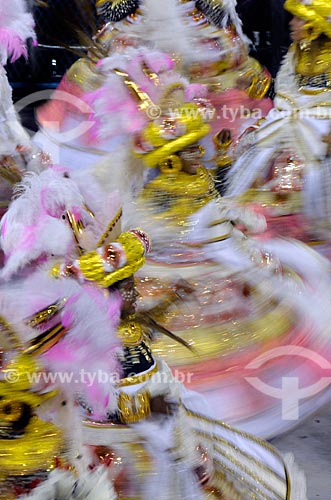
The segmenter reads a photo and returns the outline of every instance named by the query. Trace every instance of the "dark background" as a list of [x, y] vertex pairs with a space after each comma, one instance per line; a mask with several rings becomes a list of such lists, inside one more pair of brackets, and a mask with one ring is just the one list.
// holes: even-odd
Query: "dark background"
[[268, 68], [273, 77], [275, 77], [279, 68], [281, 62], [290, 44], [289, 29], [289, 22], [292, 16], [285, 11], [283, 6], [285, 0], [238, 0], [237, 10], [243, 23], [243, 27], [244, 31], [253, 43], [251, 52], [262, 64]]

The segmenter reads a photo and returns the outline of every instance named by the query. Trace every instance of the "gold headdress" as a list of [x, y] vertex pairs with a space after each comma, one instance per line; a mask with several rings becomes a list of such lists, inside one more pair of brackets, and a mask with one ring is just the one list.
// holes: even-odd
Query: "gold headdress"
[[180, 106], [167, 116], [164, 116], [162, 120], [158, 122], [150, 123], [142, 133], [136, 140], [136, 156], [142, 158], [145, 164], [149, 167], [156, 167], [167, 160], [171, 156], [196, 143], [210, 132], [210, 126], [205, 123], [197, 105], [192, 103], [188, 103]]
[[329, 0], [286, 0], [284, 6], [285, 9], [295, 16], [306, 21], [313, 31], [312, 35], [314, 40], [322, 34], [324, 34], [331, 39], [331, 4]]
[[[148, 124], [144, 130], [136, 137], [134, 154], [144, 162], [147, 167], [159, 167], [161, 172], [157, 178], [149, 182], [145, 188], [143, 196], [145, 200], [162, 200], [161, 205], [165, 202], [163, 209], [159, 212], [159, 216], [175, 218], [180, 215], [182, 218], [194, 212], [209, 201], [213, 188], [213, 184], [209, 175], [204, 169], [198, 166], [201, 158], [204, 154], [204, 148], [197, 143], [210, 132], [210, 126], [207, 122], [211, 116], [208, 111], [213, 112], [208, 101], [185, 103], [185, 95], [183, 83], [171, 84], [164, 92], [159, 107], [161, 116]], [[190, 169], [189, 165], [194, 165], [193, 173], [188, 173]]]
[[54, 266], [52, 273], [53, 277], [68, 276], [72, 276], [76, 277], [81, 281], [90, 281], [95, 283], [104, 288], [108, 288], [116, 283], [132, 276], [145, 262], [145, 255], [150, 251], [150, 241], [148, 235], [139, 229], [123, 233], [113, 242], [100, 247], [81, 256], [73, 262]]

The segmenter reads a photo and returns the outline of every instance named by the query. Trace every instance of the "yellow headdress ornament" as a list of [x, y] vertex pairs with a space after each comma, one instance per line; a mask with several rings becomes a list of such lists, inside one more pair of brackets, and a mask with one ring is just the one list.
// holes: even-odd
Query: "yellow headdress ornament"
[[284, 6], [285, 9], [295, 16], [306, 21], [313, 31], [312, 39], [317, 38], [322, 34], [324, 34], [331, 39], [331, 4], [329, 0], [286, 0]]
[[132, 276], [145, 262], [145, 255], [150, 251], [150, 240], [146, 233], [138, 229], [122, 233], [115, 241], [98, 248], [81, 256], [73, 262], [55, 266], [52, 271], [53, 277], [72, 276], [77, 278], [81, 281], [88, 281], [93, 282], [104, 288], [108, 288], [116, 283]]
[[142, 133], [136, 140], [136, 148], [135, 152], [136, 156], [142, 158], [147, 167], [156, 167], [165, 161], [171, 156], [196, 143], [210, 132], [210, 126], [204, 121], [197, 104], [189, 103], [180, 106], [167, 116], [165, 116], [158, 122], [150, 123]]

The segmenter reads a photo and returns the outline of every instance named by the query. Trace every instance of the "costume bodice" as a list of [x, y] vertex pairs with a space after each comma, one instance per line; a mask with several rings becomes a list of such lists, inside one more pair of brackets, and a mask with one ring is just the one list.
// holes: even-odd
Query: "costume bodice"
[[149, 182], [145, 187], [143, 194], [143, 199], [153, 208], [154, 216], [160, 216], [164, 221], [165, 217], [170, 222], [177, 224], [179, 220], [182, 221], [200, 209], [213, 198], [214, 186], [212, 178], [206, 169], [202, 167], [194, 174], [189, 174], [183, 171], [171, 173], [165, 172], [161, 172], [157, 178]]
[[154, 371], [156, 365], [148, 340], [140, 323], [136, 321], [134, 316], [131, 316], [126, 319], [121, 321], [118, 331], [118, 335], [123, 345], [122, 353], [119, 358], [122, 369], [122, 378], [119, 383], [120, 386], [126, 386], [141, 382], [149, 378], [149, 377]]
[[[322, 48], [312, 54], [306, 51], [301, 51], [293, 44], [284, 60], [276, 80], [276, 90], [275, 107], [279, 109], [285, 108], [289, 105], [292, 107], [296, 106], [299, 111], [301, 105], [311, 108], [322, 105], [324, 109], [327, 105], [331, 107], [331, 42]], [[287, 100], [287, 106], [281, 102]]]
[[327, 39], [320, 40], [317, 40], [306, 47], [301, 49], [297, 44], [295, 47], [295, 66], [296, 80], [299, 87], [303, 89], [309, 87], [321, 90], [331, 88], [331, 61], [330, 57], [331, 53], [331, 40]]

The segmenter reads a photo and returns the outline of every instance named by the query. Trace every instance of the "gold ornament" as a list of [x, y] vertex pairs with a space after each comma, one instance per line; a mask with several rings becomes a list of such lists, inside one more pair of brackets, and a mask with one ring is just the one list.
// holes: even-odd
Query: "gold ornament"
[[272, 79], [271, 75], [265, 70], [258, 72], [254, 73], [254, 70], [252, 70], [252, 81], [247, 91], [248, 96], [254, 99], [262, 99], [267, 93], [271, 85]]
[[54, 396], [56, 392], [54, 391], [43, 394], [39, 394], [31, 391], [31, 379], [32, 375], [40, 372], [41, 368], [35, 360], [30, 355], [23, 354], [9, 362], [6, 368], [2, 372], [4, 375], [5, 381], [0, 381], [0, 397], [17, 401], [19, 400], [29, 405], [33, 408], [37, 407], [44, 401]]
[[176, 176], [182, 169], [182, 162], [180, 158], [176, 155], [172, 155], [169, 157], [160, 164], [160, 169], [163, 174], [172, 175]]
[[122, 215], [122, 207], [120, 207], [114, 218], [111, 220], [102, 236], [100, 238], [97, 244], [97, 247], [100, 247], [105, 244], [108, 240], [110, 236], [120, 223]]
[[62, 323], [58, 323], [33, 339], [29, 342], [28, 347], [25, 348], [23, 352], [26, 354], [32, 354], [37, 356], [42, 354], [46, 352], [55, 345], [67, 334], [68, 330]]
[[326, 87], [331, 88], [331, 40], [327, 39], [321, 40], [319, 39], [310, 43], [309, 46], [302, 49], [298, 45], [296, 67], [297, 80], [299, 87], [309, 86], [310, 87]]
[[[145, 153], [136, 153], [137, 157], [141, 158], [148, 167], [156, 167], [173, 155], [196, 143], [210, 132], [210, 126], [204, 122], [197, 105], [193, 104], [185, 104], [173, 110], [174, 116], [171, 116], [168, 120], [165, 118], [163, 123], [150, 123], [142, 133], [142, 142], [148, 144], [152, 150]], [[178, 126], [182, 133], [172, 139], [168, 139], [164, 137], [164, 128], [168, 123], [171, 118], [174, 122], [174, 126]]]
[[83, 250], [81, 246], [80, 245], [80, 238], [82, 234], [84, 229], [84, 225], [83, 224], [80, 220], [76, 220], [74, 213], [70, 211], [66, 211], [66, 216], [73, 234], [78, 252], [82, 255], [83, 254]]
[[[112, 271], [105, 270], [105, 259], [97, 250], [89, 252], [81, 256], [75, 262], [75, 266], [77, 262], [77, 272], [82, 274], [85, 280], [96, 283], [103, 288], [107, 288], [118, 282], [130, 277], [145, 263], [145, 255], [149, 244], [147, 236], [137, 229], [136, 231], [122, 233], [116, 241], [122, 246], [126, 263]], [[61, 276], [61, 265], [55, 265], [51, 271], [52, 277], [57, 277]]]
[[148, 391], [142, 391], [137, 393], [131, 394], [120, 392], [118, 399], [118, 407], [120, 414], [121, 421], [125, 424], [131, 424], [137, 422], [146, 418], [150, 415], [150, 396]]
[[156, 215], [162, 218], [170, 218], [175, 224], [180, 220], [184, 220], [201, 208], [214, 198], [214, 183], [212, 178], [208, 171], [204, 168], [200, 166], [195, 174], [189, 174], [183, 171], [176, 172], [161, 168], [161, 173], [158, 177], [147, 184], [142, 195], [142, 199], [150, 202], [153, 207], [159, 202], [161, 209], [164, 200], [167, 200], [164, 209]]
[[65, 298], [55, 303], [50, 305], [34, 314], [25, 320], [25, 323], [32, 328], [37, 328], [51, 320], [56, 315], [62, 311], [64, 306], [67, 301]]
[[131, 80], [128, 74], [118, 69], [112, 70], [120, 77], [122, 78], [123, 82], [129, 90], [131, 94], [137, 102], [139, 110], [145, 111], [148, 115], [148, 110], [155, 107], [153, 102], [147, 93], [142, 90], [137, 83]]
[[135, 320], [134, 316], [126, 319], [125, 321], [123, 320], [120, 325], [118, 331], [118, 336], [121, 340], [124, 346], [131, 346], [139, 344], [142, 340], [144, 335], [143, 334], [143, 330], [141, 324]]
[[224, 134], [223, 130], [219, 131], [213, 138], [213, 142], [215, 146], [216, 152], [216, 156], [214, 159], [216, 163], [219, 168], [227, 166], [232, 163], [232, 159], [229, 153], [229, 149], [232, 143], [231, 133], [229, 133], [228, 138], [224, 140]]
[[23, 433], [25, 434], [15, 439], [0, 439], [0, 468], [2, 477], [32, 475], [37, 474], [41, 471], [50, 471], [56, 467], [56, 458], [64, 454], [64, 443], [62, 433], [58, 428], [51, 424], [41, 421], [37, 417], [33, 417]]
[[[33, 416], [33, 411], [45, 400], [55, 395], [55, 391], [45, 394], [39, 394], [32, 391], [30, 379], [39, 369], [37, 364], [30, 356], [22, 355], [12, 361], [3, 372], [6, 380], [0, 382], [0, 480], [13, 476], [30, 476], [49, 471], [56, 467], [57, 458], [62, 457], [65, 451], [63, 433], [52, 424], [41, 421], [37, 416]], [[26, 422], [19, 423], [25, 411], [26, 413]]]

